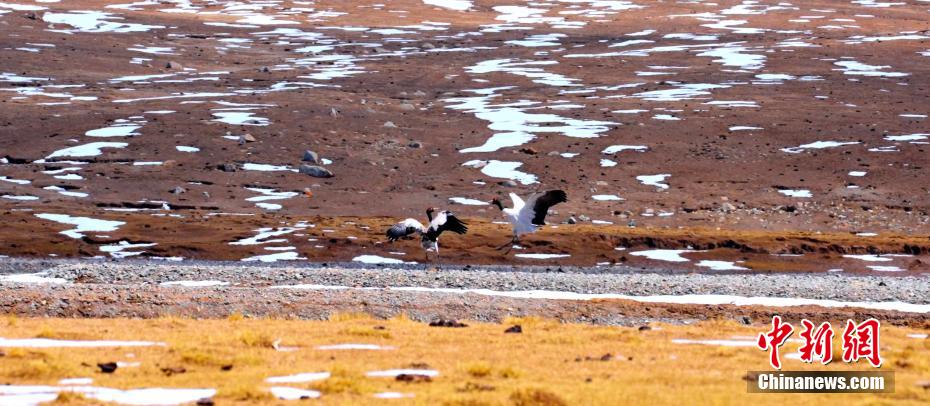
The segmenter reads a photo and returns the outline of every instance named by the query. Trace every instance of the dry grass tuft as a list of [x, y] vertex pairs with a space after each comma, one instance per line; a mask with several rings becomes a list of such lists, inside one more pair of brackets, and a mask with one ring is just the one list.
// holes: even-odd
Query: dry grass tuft
[[489, 376], [492, 374], [492, 367], [488, 364], [484, 362], [480, 362], [478, 363], [474, 363], [466, 366], [465, 371], [471, 376], [477, 378], [481, 378]]
[[363, 320], [372, 320], [372, 317], [366, 313], [352, 312], [345, 313], [341, 312], [335, 312], [329, 316], [328, 320], [334, 322], [341, 322]]
[[29, 379], [31, 380], [44, 379], [42, 380], [75, 375], [78, 372], [76, 367], [54, 359], [35, 359], [31, 360], [17, 362], [10, 370], [5, 372], [3, 375], [19, 379]]
[[316, 382], [312, 386], [313, 389], [319, 391], [324, 394], [340, 394], [359, 395], [373, 393], [374, 391], [369, 378], [364, 377], [362, 373], [352, 371], [340, 366], [336, 366], [331, 369], [331, 375], [328, 379]]
[[267, 334], [248, 330], [240, 333], [239, 336], [239, 340], [248, 347], [269, 348], [273, 348], [275, 339]]
[[220, 387], [217, 392], [216, 397], [252, 403], [257, 402], [274, 401], [275, 399], [273, 395], [265, 388], [255, 384], [243, 383], [236, 384]]
[[340, 333], [345, 335], [357, 337], [391, 339], [392, 335], [388, 331], [384, 330], [377, 330], [372, 327], [350, 327], [340, 331]]
[[80, 393], [72, 391], [60, 391], [54, 401], [45, 404], [52, 405], [103, 405], [104, 403], [88, 398]]
[[565, 406], [568, 404], [554, 393], [539, 389], [523, 389], [512, 392], [509, 398], [515, 406]]

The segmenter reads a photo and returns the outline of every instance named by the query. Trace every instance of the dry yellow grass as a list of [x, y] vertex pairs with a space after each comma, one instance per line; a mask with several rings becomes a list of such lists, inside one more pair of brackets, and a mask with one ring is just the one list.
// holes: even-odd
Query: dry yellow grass
[[[896, 403], [930, 404], [930, 392], [914, 384], [930, 378], [930, 340], [906, 337], [908, 333], [928, 333], [917, 329], [885, 326], [882, 332], [883, 370], [896, 370], [896, 393], [868, 395], [748, 394], [743, 376], [750, 370], [769, 370], [766, 353], [752, 348], [673, 344], [673, 338], [712, 339], [753, 336], [766, 327], [746, 326], [727, 321], [710, 321], [688, 326], [656, 325], [654, 329], [641, 331], [635, 328], [565, 324], [538, 318], [510, 319], [502, 324], [468, 322], [468, 328], [437, 328], [403, 318], [378, 320], [355, 314], [334, 317], [328, 321], [260, 320], [235, 317], [221, 320], [151, 319], [58, 319], [0, 318], [0, 336], [9, 338], [48, 337], [164, 341], [168, 347], [58, 349], [4, 349], [0, 361], [0, 382], [19, 384], [55, 384], [60, 378], [93, 377], [95, 385], [122, 388], [159, 387], [194, 388], [216, 388], [218, 404], [285, 404], [270, 396], [265, 378], [304, 372], [330, 371], [331, 379], [287, 386], [318, 390], [328, 404], [371, 404], [375, 393], [388, 391], [413, 394], [414, 398], [378, 401], [400, 404], [509, 405], [617, 404], [646, 402], [660, 404], [763, 404], [845, 402], [852, 404]], [[399, 382], [393, 379], [365, 377], [366, 371], [398, 368], [426, 368], [438, 370], [441, 374], [429, 382]], [[787, 370], [871, 370], [867, 365], [848, 365], [838, 361], [826, 367], [782, 359]], [[356, 350], [322, 351], [315, 346], [344, 343], [366, 343], [397, 347], [387, 351]], [[141, 362], [139, 367], [118, 369], [114, 374], [98, 373], [95, 364], [112, 361]], [[292, 352], [277, 352], [271, 344], [277, 340], [284, 346], [300, 348]], [[512, 324], [522, 324], [523, 334], [504, 334], [504, 330]], [[82, 399], [64, 396], [62, 404], [82, 404]], [[786, 344], [784, 353], [796, 351], [796, 343]], [[168, 368], [185, 372], [167, 374]]]

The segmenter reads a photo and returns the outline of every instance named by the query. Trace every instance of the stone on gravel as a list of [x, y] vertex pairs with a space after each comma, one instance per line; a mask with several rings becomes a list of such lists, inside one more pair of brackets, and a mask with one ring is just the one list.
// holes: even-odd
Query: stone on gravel
[[516, 187], [518, 186], [516, 182], [512, 180], [507, 180], [499, 182], [498, 183], [499, 185], [505, 187]]
[[390, 128], [397, 128], [397, 125], [391, 121], [388, 121], [383, 124], [383, 127]]
[[170, 193], [175, 194], [181, 194], [186, 192], [186, 189], [182, 187], [178, 186], [170, 190]]
[[116, 371], [118, 367], [117, 363], [115, 362], [108, 362], [106, 363], [98, 363], [97, 365], [99, 369], [100, 369], [102, 373], [112, 373]]
[[219, 165], [217, 168], [225, 172], [236, 172], [238, 169], [237, 165], [233, 163], [226, 163]]
[[432, 378], [426, 375], [412, 374], [400, 374], [395, 377], [395, 381], [404, 382], [414, 383], [425, 382], [432, 382]]
[[314, 163], [312, 164], [320, 164], [321, 162], [319, 155], [315, 152], [311, 150], [306, 150], [303, 154], [302, 161]]
[[459, 322], [455, 320], [448, 320], [440, 319], [429, 323], [429, 327], [443, 327], [460, 328], [467, 327], [467, 325], [463, 323]]
[[335, 176], [332, 172], [322, 167], [314, 165], [301, 165], [299, 168], [299, 173], [310, 175], [310, 176], [320, 178], [329, 178]]
[[523, 332], [522, 327], [521, 325], [513, 325], [505, 330], [504, 333], [506, 333], [519, 334]]

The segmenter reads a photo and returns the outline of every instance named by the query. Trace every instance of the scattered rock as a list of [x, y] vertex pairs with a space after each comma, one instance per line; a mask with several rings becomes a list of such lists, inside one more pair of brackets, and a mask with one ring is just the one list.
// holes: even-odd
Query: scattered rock
[[197, 406], [214, 406], [215, 404], [214, 400], [211, 398], [201, 398], [203, 399], [199, 399], [196, 403]]
[[747, 316], [744, 315], [739, 318], [739, 320], [742, 324], [746, 325], [750, 325], [752, 324], [752, 320], [751, 317]]
[[538, 153], [539, 152], [535, 149], [530, 147], [524, 147], [526, 148], [521, 148], [519, 151], [522, 153], [530, 155], [537, 155]]
[[497, 390], [494, 386], [490, 385], [471, 382], [467, 382], [463, 387], [456, 388], [457, 392], [467, 393], [468, 392], [484, 392]]
[[181, 374], [187, 372], [185, 367], [164, 367], [160, 370], [167, 376], [171, 376], [177, 374]]
[[177, 70], [181, 70], [184, 68], [179, 63], [172, 61], [168, 61], [165, 66], [168, 69]]
[[310, 176], [320, 178], [329, 178], [335, 176], [332, 172], [322, 167], [314, 165], [301, 165], [299, 168], [299, 173], [310, 175]]
[[568, 224], [577, 224], [577, 221], [575, 217], [574, 216], [570, 216], [567, 221]]
[[334, 117], [338, 117], [340, 115], [339, 111], [335, 108], [331, 108], [330, 112], [330, 116]]
[[468, 326], [463, 323], [459, 322], [455, 320], [448, 320], [440, 319], [429, 323], [429, 327], [440, 327], [463, 328]]
[[505, 330], [504, 333], [511, 333], [518, 334], [523, 332], [522, 327], [521, 325], [513, 325]]
[[653, 329], [650, 326], [646, 325], [641, 325], [643, 326], [639, 326], [638, 329], [640, 331], [647, 331]]
[[426, 375], [408, 374], [400, 374], [395, 377], [396, 381], [402, 382], [415, 383], [428, 382], [432, 382], [432, 378]]
[[412, 104], [408, 103], [403, 103], [397, 106], [402, 110], [407, 111], [413, 111], [417, 108]]
[[237, 165], [232, 163], [226, 163], [219, 165], [217, 168], [225, 172], [236, 172], [238, 169]]
[[321, 161], [318, 154], [315, 152], [311, 150], [306, 150], [303, 154], [302, 161], [314, 163], [312, 164], [320, 164]]
[[118, 367], [117, 363], [115, 362], [108, 362], [106, 363], [98, 363], [97, 365], [99, 369], [100, 369], [102, 373], [112, 373], [116, 371]]
[[383, 124], [383, 127], [390, 128], [398, 128], [396, 124], [391, 121], [388, 121]]
[[516, 187], [518, 186], [516, 182], [512, 180], [507, 180], [499, 182], [498, 183], [499, 185], [505, 187]]
[[722, 204], [720, 208], [722, 212], [728, 213], [736, 210], [737, 208], [732, 204], [728, 202], [726, 202]]
[[428, 42], [425, 42], [421, 44], [421, 48], [426, 49], [433, 49], [437, 48], [432, 44]]
[[422, 148], [422, 143], [417, 141], [410, 141], [412, 142], [408, 143], [408, 147], [411, 148], [417, 149]]
[[240, 136], [240, 142], [256, 142], [257, 140], [252, 134], [248, 133], [247, 133]]
[[226, 365], [221, 366], [221, 370], [224, 371], [229, 371], [233, 369], [234, 365], [230, 364]]
[[426, 95], [426, 93], [420, 90], [418, 90], [413, 93], [413, 96], [418, 97], [425, 97]]
[[175, 194], [182, 194], [186, 192], [186, 189], [182, 187], [178, 186], [170, 190], [170, 193]]

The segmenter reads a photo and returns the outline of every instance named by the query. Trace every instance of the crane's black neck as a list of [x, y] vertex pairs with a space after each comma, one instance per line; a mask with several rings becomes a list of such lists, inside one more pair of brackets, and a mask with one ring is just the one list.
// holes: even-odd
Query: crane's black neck
[[499, 208], [499, 210], [503, 211], [504, 209], [503, 205], [502, 204], [499, 200], [494, 200], [492, 203]]
[[428, 209], [426, 212], [427, 217], [430, 222], [432, 222], [433, 218], [433, 209]]

